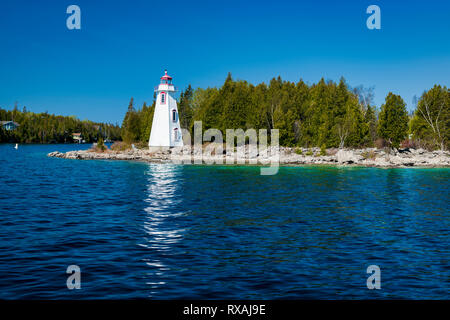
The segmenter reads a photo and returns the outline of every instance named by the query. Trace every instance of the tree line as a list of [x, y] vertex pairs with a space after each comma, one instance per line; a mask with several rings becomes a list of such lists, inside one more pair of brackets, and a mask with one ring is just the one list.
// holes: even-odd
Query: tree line
[[[365, 147], [382, 146], [398, 147], [402, 144], [430, 149], [448, 149], [450, 134], [450, 90], [444, 86], [436, 85], [415, 99], [415, 109], [412, 114], [408, 114], [404, 100], [398, 95], [389, 93], [381, 107], [377, 108], [373, 102], [373, 88], [356, 87], [352, 89], [342, 77], [338, 83], [321, 79], [318, 83], [310, 85], [301, 80], [296, 83], [274, 78], [268, 84], [262, 83], [255, 86], [245, 81], [235, 81], [229, 73], [224, 83], [220, 88], [193, 89], [190, 84], [179, 96], [178, 105], [181, 127], [190, 131], [193, 137], [193, 121], [203, 121], [202, 129], [216, 128], [222, 131], [225, 140], [226, 129], [267, 129], [269, 134], [271, 129], [280, 129], [280, 145], [296, 147]], [[123, 140], [126, 144], [136, 143], [146, 147], [150, 135], [155, 105], [155, 94], [151, 105], [143, 104], [142, 108], [136, 109], [132, 97], [121, 126], [78, 119], [73, 116], [57, 116], [46, 113], [33, 113], [24, 108], [20, 112], [16, 104], [13, 110], [0, 109], [0, 121], [16, 121], [20, 126], [14, 130], [5, 130], [0, 127], [0, 142], [39, 143], [58, 143], [73, 142], [72, 133], [80, 132], [87, 143], [96, 142], [99, 138], [113, 140]]]
[[[296, 83], [282, 80], [281, 77], [273, 78], [269, 84], [262, 83], [255, 86], [245, 81], [235, 81], [229, 73], [224, 83], [220, 88], [194, 89], [189, 85], [180, 95], [178, 105], [181, 127], [190, 131], [192, 138], [194, 121], [202, 121], [204, 130], [215, 128], [221, 130], [225, 137], [226, 129], [267, 129], [269, 133], [271, 129], [280, 129], [280, 145], [304, 147], [350, 147], [354, 148], [380, 146], [398, 147], [402, 144], [431, 149], [448, 149], [450, 133], [450, 90], [444, 86], [436, 85], [417, 99], [416, 108], [412, 114], [408, 114], [404, 100], [393, 92], [388, 94], [383, 105], [378, 109], [373, 102], [373, 88], [356, 87], [352, 89], [342, 77], [339, 82], [321, 80], [315, 84], [309, 85], [302, 80]], [[122, 137], [127, 143], [136, 142], [147, 143], [150, 134], [155, 102], [148, 108], [145, 103], [141, 109], [135, 110], [132, 99], [122, 125]]]
[[19, 127], [13, 130], [6, 130], [0, 127], [0, 142], [33, 143], [69, 143], [73, 142], [72, 133], [81, 133], [83, 139], [89, 143], [95, 142], [101, 137], [102, 139], [121, 140], [121, 128], [117, 125], [93, 122], [88, 120], [80, 120], [73, 116], [60, 116], [46, 113], [35, 113], [28, 111], [24, 106], [21, 112], [16, 105], [12, 110], [8, 110], [0, 108], [0, 121], [13, 121], [19, 124]]

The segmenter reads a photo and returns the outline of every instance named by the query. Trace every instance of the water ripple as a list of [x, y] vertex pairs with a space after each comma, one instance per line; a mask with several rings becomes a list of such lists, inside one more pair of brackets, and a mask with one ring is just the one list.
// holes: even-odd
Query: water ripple
[[[27, 145], [14, 150], [11, 145], [0, 145], [0, 173], [3, 178], [0, 188], [0, 299], [90, 299], [94, 298], [211, 299], [297, 299], [302, 298], [321, 299], [411, 298], [448, 299], [450, 290], [450, 250], [449, 169], [391, 169], [312, 167], [283, 167], [276, 176], [259, 176], [259, 167], [221, 166], [186, 166], [110, 161], [83, 161], [47, 158], [46, 153], [56, 150], [65, 151], [80, 147], [68, 145], [49, 146]], [[366, 285], [366, 267], [372, 263], [382, 268], [382, 290], [367, 290]], [[82, 289], [69, 291], [66, 287], [66, 267], [72, 264], [80, 265], [82, 273]]]

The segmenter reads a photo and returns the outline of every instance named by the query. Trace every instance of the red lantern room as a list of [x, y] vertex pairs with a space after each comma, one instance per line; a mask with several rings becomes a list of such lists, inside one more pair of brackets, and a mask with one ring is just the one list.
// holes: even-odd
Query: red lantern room
[[172, 83], [172, 77], [167, 74], [167, 70], [165, 70], [165, 74], [162, 78], [161, 76], [161, 84], [166, 84], [171, 85]]
[[172, 77], [167, 74], [167, 70], [165, 70], [165, 72], [164, 76], [161, 77], [160, 84], [156, 87], [155, 88], [155, 92], [166, 92], [168, 91], [173, 92], [177, 91], [177, 88], [173, 85], [172, 81]]

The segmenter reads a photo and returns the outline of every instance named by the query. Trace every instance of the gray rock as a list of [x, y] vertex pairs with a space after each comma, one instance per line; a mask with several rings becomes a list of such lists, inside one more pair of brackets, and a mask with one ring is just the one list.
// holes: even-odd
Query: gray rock
[[360, 155], [356, 154], [354, 151], [350, 150], [346, 150], [340, 149], [336, 154], [337, 159], [338, 163], [343, 163], [343, 164], [347, 163], [348, 164], [357, 163], [363, 160], [364, 158]]

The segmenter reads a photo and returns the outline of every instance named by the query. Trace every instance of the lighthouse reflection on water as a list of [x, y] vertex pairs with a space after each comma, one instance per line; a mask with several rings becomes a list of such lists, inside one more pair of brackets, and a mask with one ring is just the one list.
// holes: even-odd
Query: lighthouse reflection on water
[[[150, 269], [146, 276], [150, 297], [158, 297], [158, 289], [166, 285], [166, 282], [170, 268], [165, 261], [170, 260], [169, 256], [177, 254], [178, 250], [174, 250], [173, 246], [182, 240], [185, 232], [187, 228], [177, 228], [177, 224], [174, 219], [185, 214], [181, 209], [180, 204], [182, 200], [178, 193], [180, 180], [181, 166], [166, 164], [150, 164], [146, 174], [148, 181], [147, 191], [146, 206], [144, 210], [146, 218], [143, 225], [144, 235], [142, 246], [150, 250], [147, 258], [142, 259]], [[179, 207], [179, 211], [175, 210]]]

